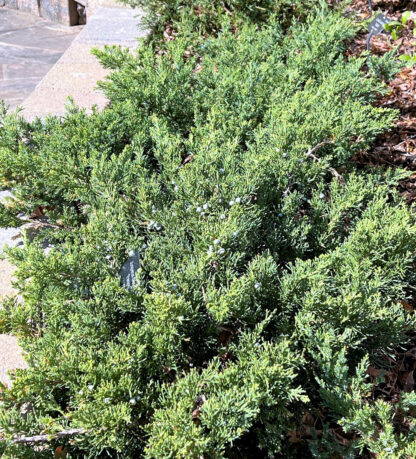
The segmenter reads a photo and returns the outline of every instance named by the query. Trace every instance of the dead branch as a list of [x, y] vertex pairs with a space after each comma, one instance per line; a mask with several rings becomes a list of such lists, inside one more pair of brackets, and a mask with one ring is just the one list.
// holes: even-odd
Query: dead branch
[[333, 144], [333, 141], [331, 140], [325, 140], [312, 147], [306, 154], [306, 156], [309, 157], [313, 158], [315, 160], [320, 160], [313, 154], [322, 147], [328, 144]]
[[[325, 145], [335, 143], [331, 140], [326, 140], [319, 143], [310, 149], [306, 154], [306, 156], [311, 158], [316, 161], [320, 161], [320, 160], [314, 153], [318, 150]], [[340, 183], [344, 185], [345, 184], [345, 180], [342, 175], [337, 172], [334, 168], [330, 167], [329, 168], [329, 169], [331, 173]]]
[[[54, 434], [46, 435], [47, 434], [40, 435], [15, 437], [15, 438], [11, 440], [11, 444], [19, 444], [42, 443], [46, 443], [52, 440], [60, 439], [74, 436], [86, 434], [88, 431], [85, 429], [80, 428], [78, 429], [70, 429], [61, 431]], [[5, 439], [0, 439], [0, 441], [8, 441]]]

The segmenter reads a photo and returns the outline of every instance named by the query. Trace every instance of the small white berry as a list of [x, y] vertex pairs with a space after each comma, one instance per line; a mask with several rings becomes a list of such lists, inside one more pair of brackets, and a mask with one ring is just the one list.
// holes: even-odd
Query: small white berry
[[135, 251], [134, 250], [130, 250], [128, 253], [129, 256], [131, 257], [135, 255]]
[[110, 398], [106, 398], [105, 397], [104, 402], [108, 404], [109, 402], [110, 404]]
[[220, 244], [220, 240], [218, 239], [216, 239], [212, 242], [216, 245]]
[[230, 206], [233, 206], [235, 203], [232, 199], [229, 203]]
[[324, 193], [320, 193], [319, 197], [320, 199], [324, 199], [325, 198], [325, 194]]
[[203, 207], [204, 210], [207, 210], [209, 206], [207, 205], [209, 204], [204, 204]]
[[236, 203], [240, 203], [241, 202], [241, 198], [239, 197], [238, 196], [235, 200]]
[[174, 190], [176, 193], [179, 189], [177, 185], [176, 186], [175, 184]]
[[94, 385], [91, 384], [87, 386], [90, 391], [92, 391], [94, 389]]
[[218, 251], [218, 254], [222, 254], [221, 255], [225, 253], [225, 249], [224, 248], [220, 248]]
[[199, 213], [203, 212], [202, 211], [202, 208], [201, 207], [197, 207], [196, 211]]
[[257, 282], [258, 283], [255, 283], [254, 287], [256, 288], [254, 289], [259, 289], [261, 286], [261, 284]]
[[282, 157], [283, 155], [283, 158], [286, 158], [287, 157], [287, 153], [283, 153]]
[[234, 231], [236, 232], [233, 232], [233, 236], [236, 237], [238, 236], [238, 231]]
[[83, 391], [81, 390], [79, 390], [78, 393], [79, 395], [83, 395]]
[[226, 215], [225, 214], [221, 214], [220, 217], [223, 221], [226, 217]]
[[133, 405], [136, 404], [136, 400], [133, 398], [132, 397], [129, 401], [129, 403]]
[[224, 172], [225, 172], [223, 168], [220, 168], [219, 170], [220, 174], [224, 174]]

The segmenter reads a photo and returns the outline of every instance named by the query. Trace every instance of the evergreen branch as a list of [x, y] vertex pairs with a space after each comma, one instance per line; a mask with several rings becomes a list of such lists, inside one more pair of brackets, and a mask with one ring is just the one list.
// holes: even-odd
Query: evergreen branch
[[[43, 434], [31, 436], [22, 436], [14, 438], [11, 442], [13, 444], [44, 443], [53, 440], [60, 439], [73, 436], [86, 434], [88, 431], [82, 428], [76, 429], [69, 429], [58, 432], [56, 434], [50, 435]], [[0, 441], [8, 441], [5, 439], [0, 439]]]
[[313, 159], [318, 161], [319, 159], [313, 154], [322, 147], [328, 144], [333, 144], [333, 141], [331, 140], [325, 140], [312, 147], [306, 154], [306, 156], [309, 157], [313, 158]]
[[[314, 153], [322, 147], [329, 144], [335, 143], [331, 140], [326, 140], [319, 143], [310, 149], [306, 154], [306, 156], [318, 161], [320, 160]], [[337, 172], [333, 167], [329, 167], [329, 169], [333, 177], [337, 178], [341, 184], [345, 185], [345, 180], [342, 175]]]

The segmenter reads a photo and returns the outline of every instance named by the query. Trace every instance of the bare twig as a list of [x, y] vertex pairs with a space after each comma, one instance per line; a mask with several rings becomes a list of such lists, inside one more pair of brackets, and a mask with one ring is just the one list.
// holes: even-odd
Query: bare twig
[[[306, 154], [306, 156], [311, 158], [316, 161], [320, 161], [320, 160], [314, 153], [318, 150], [325, 145], [332, 144], [333, 144], [333, 140], [325, 140], [316, 145], [309, 150]], [[345, 180], [342, 175], [337, 172], [333, 167], [329, 167], [329, 169], [333, 177], [337, 178], [340, 183], [344, 185], [345, 184]]]
[[413, 161], [415, 161], [416, 160], [416, 156], [412, 154], [402, 153], [399, 155], [402, 156]]
[[[70, 429], [61, 431], [54, 434], [48, 435], [44, 435], [24, 436], [16, 437], [10, 442], [13, 444], [19, 444], [42, 443], [46, 443], [52, 440], [60, 439], [74, 436], [86, 434], [88, 431], [85, 429], [80, 428], [78, 429]], [[7, 441], [4, 439], [0, 439], [0, 441]]]
[[286, 197], [289, 195], [291, 186], [293, 186], [294, 182], [293, 184], [293, 174], [292, 174], [289, 179], [289, 181], [287, 189], [284, 191], [283, 196], [283, 197], [287, 198]]
[[328, 144], [333, 144], [333, 141], [331, 140], [325, 140], [312, 147], [306, 154], [306, 156], [309, 157], [313, 158], [314, 160], [318, 160], [318, 158], [313, 154], [322, 147]]
[[398, 150], [398, 146], [399, 147], [404, 144], [405, 144], [410, 140], [416, 139], [415, 138], [416, 136], [414, 135], [412, 136], [408, 136], [408, 138], [407, 138], [403, 141], [393, 147], [393, 151], [394, 150], [401, 151], [399, 150]]

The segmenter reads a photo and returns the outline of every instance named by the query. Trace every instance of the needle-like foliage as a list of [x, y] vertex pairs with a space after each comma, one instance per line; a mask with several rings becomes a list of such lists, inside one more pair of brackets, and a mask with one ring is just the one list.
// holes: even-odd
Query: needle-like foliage
[[[49, 457], [58, 446], [66, 446], [69, 457], [257, 457], [280, 454], [284, 457], [349, 457], [364, 450], [399, 455], [414, 450], [412, 428], [405, 437], [394, 429], [394, 412], [382, 400], [374, 401], [365, 371], [370, 363], [405, 342], [415, 320], [400, 306], [415, 284], [416, 228], [414, 215], [393, 189], [403, 174], [384, 170], [357, 171], [351, 159], [392, 126], [396, 112], [374, 107], [374, 100], [385, 88], [370, 72], [364, 73], [365, 59], [345, 58], [346, 43], [356, 33], [353, 23], [327, 7], [312, 11], [309, 18], [288, 27], [279, 14], [268, 16], [268, 25], [249, 24], [202, 39], [187, 27], [158, 53], [144, 43], [134, 55], [115, 47], [95, 52], [112, 73], [101, 86], [111, 103], [103, 112], [88, 114], [70, 105], [67, 115], [26, 123], [17, 115], [3, 113], [0, 135], [0, 176], [4, 187], [12, 187], [15, 198], [0, 209], [1, 223], [41, 208], [47, 218], [36, 239], [8, 252], [17, 267], [17, 286], [23, 297], [5, 301], [0, 312], [0, 326], [20, 336], [30, 367], [16, 371], [12, 387], [3, 390], [0, 408], [0, 448], [7, 457]], [[133, 252], [140, 253], [140, 266], [133, 289], [121, 286], [120, 269]], [[320, 413], [321, 424], [312, 431], [308, 448], [294, 440], [306, 413]], [[349, 445], [339, 443], [331, 429], [335, 424], [355, 433]], [[41, 433], [50, 437], [39, 446], [12, 440]], [[410, 395], [401, 401], [403, 413], [411, 413], [416, 401]], [[55, 433], [77, 428], [80, 434], [56, 439]]]

